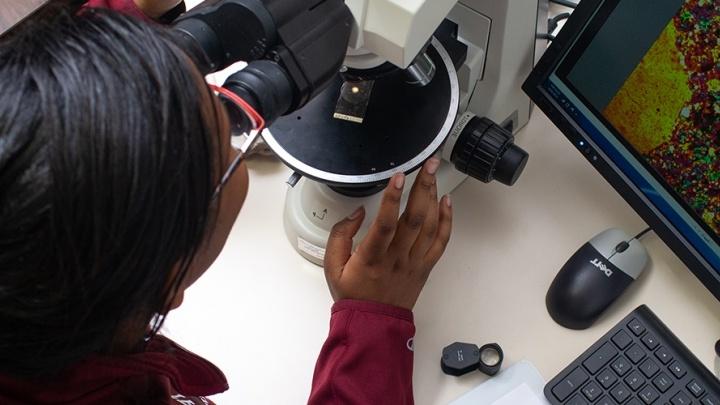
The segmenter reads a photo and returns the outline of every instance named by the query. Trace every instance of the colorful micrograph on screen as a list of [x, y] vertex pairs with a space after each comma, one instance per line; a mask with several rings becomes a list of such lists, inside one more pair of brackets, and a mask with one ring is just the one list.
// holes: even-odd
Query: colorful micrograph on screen
[[716, 233], [720, 234], [720, 99], [720, 2], [711, 0], [689, 0], [663, 32], [603, 112], [605, 117], [668, 183], [681, 197]]

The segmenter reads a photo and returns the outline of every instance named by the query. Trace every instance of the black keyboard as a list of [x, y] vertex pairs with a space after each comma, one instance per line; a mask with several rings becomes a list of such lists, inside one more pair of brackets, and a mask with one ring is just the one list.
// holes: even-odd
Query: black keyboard
[[643, 305], [637, 308], [545, 386], [544, 393], [551, 404], [582, 405], [646, 405], [655, 404], [685, 405], [689, 404], [708, 405], [720, 405], [720, 383], [661, 321], [649, 308]]

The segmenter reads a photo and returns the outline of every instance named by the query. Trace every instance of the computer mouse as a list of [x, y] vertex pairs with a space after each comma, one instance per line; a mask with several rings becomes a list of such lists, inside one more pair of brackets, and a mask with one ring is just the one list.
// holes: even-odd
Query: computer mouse
[[598, 318], [626, 289], [629, 285], [641, 275], [648, 261], [647, 251], [640, 241], [628, 235], [620, 229], [612, 228], [598, 234], [576, 251], [564, 265], [554, 279], [546, 295], [546, 306], [550, 315], [558, 324], [571, 329], [585, 329], [591, 326]]

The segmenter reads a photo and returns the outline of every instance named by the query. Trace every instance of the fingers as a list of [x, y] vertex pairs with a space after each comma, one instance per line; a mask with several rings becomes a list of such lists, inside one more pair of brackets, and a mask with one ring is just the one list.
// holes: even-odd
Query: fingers
[[400, 205], [405, 179], [404, 174], [398, 173], [392, 177], [384, 192], [378, 214], [370, 228], [360, 248], [365, 257], [368, 262], [373, 262], [378, 261], [384, 257], [390, 244], [394, 237], [397, 226]]
[[393, 248], [398, 254], [405, 255], [409, 255], [410, 250], [415, 243], [428, 218], [430, 205], [437, 199], [436, 182], [435, 174], [436, 174], [441, 160], [435, 158], [430, 158], [419, 172], [411, 190], [408, 200], [407, 206], [399, 222], [397, 231], [394, 239], [392, 243]]
[[409, 256], [411, 258], [423, 259], [435, 240], [437, 235], [439, 216], [439, 206], [437, 198], [437, 185], [435, 184], [432, 188], [427, 211], [427, 217], [419, 234], [410, 251]]
[[444, 252], [450, 239], [452, 228], [452, 203], [449, 195], [446, 195], [441, 201], [439, 205], [439, 218], [436, 238], [425, 256], [425, 260], [433, 265], [438, 261]]
[[364, 208], [361, 207], [348, 217], [334, 225], [330, 233], [328, 240], [323, 264], [327, 281], [332, 286], [332, 282], [339, 278], [345, 265], [351, 256], [353, 243], [353, 238], [362, 224], [365, 214]]

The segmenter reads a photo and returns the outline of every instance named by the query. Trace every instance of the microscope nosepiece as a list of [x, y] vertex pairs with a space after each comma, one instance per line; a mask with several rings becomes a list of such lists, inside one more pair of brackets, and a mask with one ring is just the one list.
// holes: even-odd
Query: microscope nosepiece
[[419, 87], [423, 87], [430, 83], [434, 77], [437, 69], [433, 61], [426, 52], [421, 52], [409, 67], [404, 71], [407, 83]]

